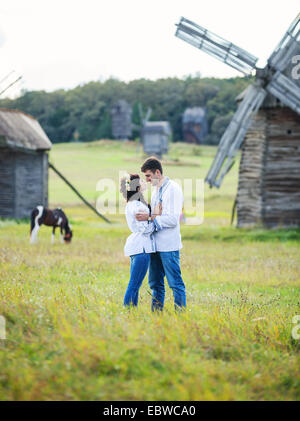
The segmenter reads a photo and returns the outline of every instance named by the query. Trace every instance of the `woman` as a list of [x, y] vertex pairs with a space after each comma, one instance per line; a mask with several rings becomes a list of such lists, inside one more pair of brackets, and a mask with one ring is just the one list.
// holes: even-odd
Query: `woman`
[[[138, 306], [138, 296], [140, 287], [147, 272], [149, 266], [150, 258], [149, 254], [156, 252], [153, 234], [155, 228], [153, 221], [136, 221], [136, 213], [140, 212], [151, 213], [150, 206], [147, 205], [142, 193], [146, 188], [146, 183], [140, 180], [139, 174], [132, 174], [127, 178], [121, 180], [121, 191], [127, 202], [125, 210], [126, 218], [129, 228], [133, 233], [127, 238], [124, 250], [125, 256], [130, 256], [131, 260], [130, 280], [124, 298], [124, 306]], [[161, 214], [161, 207], [154, 208], [154, 213]]]

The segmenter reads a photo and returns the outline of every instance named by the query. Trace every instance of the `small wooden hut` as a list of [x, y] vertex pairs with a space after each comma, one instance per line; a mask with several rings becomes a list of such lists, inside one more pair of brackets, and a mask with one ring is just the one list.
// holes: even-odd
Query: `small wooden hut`
[[51, 149], [52, 144], [36, 119], [22, 112], [15, 110], [0, 109], [0, 216], [18, 218], [29, 217], [33, 208], [38, 205], [48, 206], [48, 156], [47, 151]]
[[[293, 110], [285, 106], [277, 99], [269, 94], [257, 114], [248, 131], [243, 144], [239, 172], [239, 177], [237, 197], [237, 227], [243, 227], [261, 225], [268, 227], [277, 227], [300, 226], [300, 116]], [[244, 92], [236, 99], [241, 100], [245, 94]]]
[[112, 134], [115, 139], [125, 140], [131, 137], [132, 133], [132, 120], [131, 122], [132, 114], [132, 108], [128, 102], [124, 100], [118, 100], [113, 106], [111, 110], [112, 124]]
[[171, 127], [168, 121], [152, 121], [150, 122], [146, 122], [142, 129], [142, 140], [145, 153], [149, 155], [154, 155], [160, 158], [164, 154], [168, 152], [168, 144], [169, 138], [171, 134]]
[[203, 143], [204, 138], [207, 134], [208, 128], [205, 108], [199, 107], [194, 107], [190, 108], [187, 108], [183, 114], [182, 119], [183, 134], [183, 138], [185, 142], [199, 144]]

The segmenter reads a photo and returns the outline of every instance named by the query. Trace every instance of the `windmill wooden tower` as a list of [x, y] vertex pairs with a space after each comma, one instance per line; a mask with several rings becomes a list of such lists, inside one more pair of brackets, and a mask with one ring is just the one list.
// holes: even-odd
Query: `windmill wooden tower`
[[168, 121], [152, 121], [146, 123], [143, 127], [142, 131], [142, 135], [144, 148], [144, 152], [149, 155], [154, 155], [161, 159], [162, 155], [168, 152], [168, 141], [171, 134], [171, 127]]
[[243, 143], [239, 172], [239, 181], [236, 201], [237, 205], [238, 227], [262, 224], [267, 227], [282, 226], [300, 226], [300, 79], [295, 71], [296, 57], [300, 52], [300, 13], [293, 22], [268, 60], [264, 69], [256, 68], [257, 58], [246, 51], [187, 19], [182, 18], [177, 26], [176, 36], [247, 75], [256, 69], [255, 80], [239, 97], [240, 103], [229, 125], [221, 138], [217, 152], [205, 180], [211, 186], [220, 187], [224, 177], [234, 164], [234, 158]]
[[183, 134], [183, 138], [185, 142], [199, 144], [203, 143], [204, 138], [207, 133], [207, 125], [206, 110], [201, 107], [194, 107], [190, 108], [187, 108], [183, 114], [182, 118]]
[[131, 124], [132, 109], [131, 105], [125, 100], [120, 99], [113, 106], [111, 110], [112, 124], [112, 134], [114, 138], [122, 140], [126, 140], [131, 137], [132, 131], [132, 122]]
[[140, 139], [143, 144], [143, 148], [144, 152], [148, 155], [154, 155], [160, 158], [162, 157], [162, 155], [168, 152], [168, 144], [169, 138], [171, 134], [171, 127], [168, 121], [149, 121], [152, 111], [150, 107], [147, 110], [146, 114], [144, 115], [141, 104], [139, 103], [140, 124], [139, 128], [140, 132]]

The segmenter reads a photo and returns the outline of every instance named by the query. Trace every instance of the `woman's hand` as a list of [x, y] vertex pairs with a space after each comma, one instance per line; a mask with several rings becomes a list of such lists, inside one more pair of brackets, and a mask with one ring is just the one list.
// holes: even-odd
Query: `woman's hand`
[[[163, 204], [159, 203], [154, 207], [153, 213], [152, 211], [151, 217], [152, 221], [157, 215], [161, 215], [162, 213], [162, 205]], [[150, 214], [142, 212], [138, 212], [136, 215], [136, 220], [139, 221], [147, 221]]]
[[140, 213], [136, 213], [136, 220], [139, 221], [146, 221], [148, 220], [149, 214], [144, 212], [138, 212]]

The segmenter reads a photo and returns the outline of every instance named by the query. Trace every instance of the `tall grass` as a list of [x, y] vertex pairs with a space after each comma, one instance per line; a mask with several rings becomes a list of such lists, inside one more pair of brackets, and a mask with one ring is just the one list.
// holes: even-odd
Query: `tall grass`
[[[29, 221], [0, 220], [0, 314], [6, 318], [6, 340], [0, 340], [0, 400], [300, 400], [300, 341], [292, 338], [293, 316], [300, 314], [299, 275], [299, 230], [254, 230], [238, 229], [229, 226], [231, 206], [235, 195], [236, 175], [233, 171], [223, 192], [207, 192], [204, 224], [198, 227], [182, 226], [183, 248], [181, 252], [182, 273], [187, 292], [187, 311], [179, 314], [174, 311], [172, 293], [166, 283], [166, 300], [163, 314], [153, 314], [150, 309], [151, 298], [147, 278], [142, 285], [138, 309], [126, 310], [122, 305], [129, 277], [129, 259], [123, 256], [123, 246], [128, 233], [123, 215], [115, 215], [113, 225], [105, 225], [87, 209], [81, 206], [52, 173], [50, 181], [51, 202], [64, 207], [73, 224], [74, 236], [71, 245], [50, 244], [51, 229], [41, 227], [38, 245], [29, 246]], [[99, 153], [99, 170], [105, 177], [126, 161], [133, 170], [139, 163], [134, 161], [135, 149], [118, 149], [114, 143], [101, 143], [93, 145], [57, 145], [52, 153], [55, 162], [72, 181], [77, 168], [81, 175], [77, 180], [87, 197], [93, 184], [83, 169], [96, 164], [96, 149]], [[181, 159], [203, 159], [205, 167], [212, 157], [209, 149], [192, 158], [182, 145], [175, 145]], [[180, 175], [188, 175], [188, 168], [183, 166]], [[168, 175], [177, 169], [170, 164]], [[191, 167], [192, 177], [196, 175], [195, 167]]]
[[123, 309], [122, 303], [129, 276], [129, 260], [123, 256], [122, 247], [127, 234], [126, 228], [118, 227], [107, 229], [74, 223], [74, 241], [69, 247], [60, 244], [50, 245], [50, 231], [44, 227], [39, 234], [39, 244], [33, 247], [28, 244], [28, 228], [27, 224], [9, 225], [1, 228], [0, 274], [1, 284], [0, 296], [1, 312], [7, 323], [7, 340], [1, 341], [0, 358], [0, 395], [2, 400], [203, 400], [254, 400], [285, 400], [300, 399], [299, 342], [291, 337], [292, 317], [300, 312], [299, 281], [299, 246], [297, 242], [275, 238], [265, 241], [247, 240], [247, 234], [243, 241], [216, 239], [214, 231], [206, 232], [203, 240], [188, 239], [189, 231], [183, 228], [184, 248], [181, 253], [183, 277], [187, 288], [187, 311], [182, 314], [174, 313], [172, 292], [166, 287], [166, 302], [163, 314], [152, 314], [150, 310], [151, 297], [146, 278], [141, 289], [139, 307], [130, 311]]

